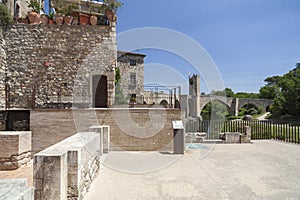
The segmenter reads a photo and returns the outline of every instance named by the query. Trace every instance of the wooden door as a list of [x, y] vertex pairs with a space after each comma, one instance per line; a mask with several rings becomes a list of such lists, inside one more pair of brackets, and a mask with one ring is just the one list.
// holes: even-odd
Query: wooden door
[[95, 108], [107, 108], [107, 95], [108, 97], [107, 90], [107, 76], [98, 75], [94, 75], [96, 76], [93, 76], [93, 100], [94, 100], [93, 104]]

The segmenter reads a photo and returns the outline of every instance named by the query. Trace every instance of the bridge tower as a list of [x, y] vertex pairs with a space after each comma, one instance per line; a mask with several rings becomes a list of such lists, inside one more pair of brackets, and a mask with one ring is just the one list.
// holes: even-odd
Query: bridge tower
[[190, 77], [189, 78], [189, 94], [191, 98], [189, 100], [189, 106], [188, 104], [189, 110], [189, 115], [192, 117], [200, 117], [201, 112], [200, 107], [200, 75], [196, 74], [195, 74]]

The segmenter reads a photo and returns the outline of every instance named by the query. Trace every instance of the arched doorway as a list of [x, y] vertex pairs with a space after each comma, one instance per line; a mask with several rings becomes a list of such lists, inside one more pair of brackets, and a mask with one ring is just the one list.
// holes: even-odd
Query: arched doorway
[[108, 98], [107, 89], [107, 76], [99, 75], [94, 75], [93, 78], [93, 106], [96, 108], [107, 108], [107, 96]]

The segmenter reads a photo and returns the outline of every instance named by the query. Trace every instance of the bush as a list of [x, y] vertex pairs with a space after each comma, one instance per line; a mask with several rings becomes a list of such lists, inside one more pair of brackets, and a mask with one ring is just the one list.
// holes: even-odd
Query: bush
[[8, 9], [3, 3], [0, 3], [0, 25], [2, 26], [7, 25], [11, 23], [12, 23], [12, 18]]

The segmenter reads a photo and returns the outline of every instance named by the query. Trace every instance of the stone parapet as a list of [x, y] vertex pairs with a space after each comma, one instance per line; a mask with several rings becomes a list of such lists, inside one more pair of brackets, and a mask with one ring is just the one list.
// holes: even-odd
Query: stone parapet
[[74, 135], [34, 155], [33, 171], [34, 175], [35, 199], [82, 199], [88, 190], [99, 169], [100, 152], [100, 134], [93, 132], [82, 132]]
[[0, 131], [0, 170], [13, 170], [17, 169], [22, 166], [27, 165], [31, 160], [31, 132], [29, 131]]
[[177, 109], [138, 109], [132, 108], [134, 109], [84, 109], [62, 110], [35, 110], [30, 112], [30, 129], [33, 134], [33, 152], [35, 153], [44, 149], [72, 135], [77, 132], [84, 132], [89, 131], [89, 126], [100, 125], [110, 125], [110, 150], [143, 151], [173, 151], [173, 135], [172, 120], [181, 120], [181, 111]]

